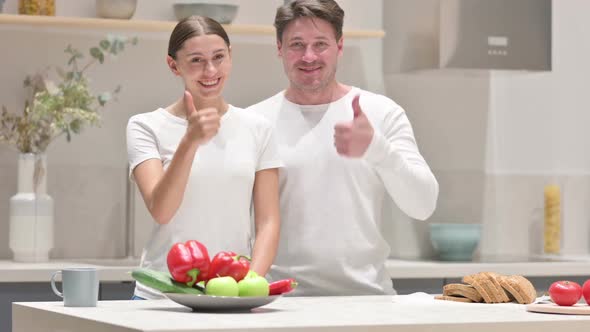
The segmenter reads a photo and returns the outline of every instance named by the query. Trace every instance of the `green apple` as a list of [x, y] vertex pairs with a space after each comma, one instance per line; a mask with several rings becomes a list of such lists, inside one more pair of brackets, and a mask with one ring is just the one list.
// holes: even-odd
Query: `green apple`
[[232, 277], [228, 276], [220, 277], [210, 279], [206, 284], [205, 289], [205, 295], [226, 296], [238, 296], [239, 292], [238, 283]]
[[253, 276], [253, 277], [242, 279], [238, 284], [239, 292], [239, 296], [243, 297], [260, 296], [269, 296], [269, 283], [264, 277], [260, 276]]
[[259, 275], [253, 270], [249, 270], [247, 274], [244, 278], [249, 278], [258, 277]]

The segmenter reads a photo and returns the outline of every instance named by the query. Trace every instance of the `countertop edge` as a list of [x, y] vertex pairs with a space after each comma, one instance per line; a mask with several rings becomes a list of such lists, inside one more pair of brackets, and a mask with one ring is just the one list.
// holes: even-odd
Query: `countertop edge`
[[[386, 263], [386, 270], [392, 279], [426, 279], [449, 278], [459, 278], [465, 275], [485, 271], [492, 271], [503, 274], [518, 274], [533, 277], [572, 276], [590, 276], [590, 261], [564, 261], [538, 262], [494, 263], [452, 262], [422, 261], [415, 261], [395, 259], [389, 259]], [[68, 267], [95, 267], [99, 272], [99, 277], [102, 282], [125, 282], [134, 281], [129, 272], [139, 264], [138, 260], [114, 259], [77, 259], [73, 260], [58, 260], [42, 263], [20, 263], [7, 260], [0, 260], [0, 283], [35, 282], [45, 282], [49, 280], [53, 272]]]

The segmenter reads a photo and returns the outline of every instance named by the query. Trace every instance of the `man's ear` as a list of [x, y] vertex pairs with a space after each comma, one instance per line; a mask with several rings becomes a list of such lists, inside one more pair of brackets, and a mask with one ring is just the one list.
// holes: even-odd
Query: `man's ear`
[[343, 53], [343, 41], [344, 37], [342, 35], [338, 41], [337, 42], [338, 54], [340, 57]]
[[277, 55], [280, 57], [282, 57], [283, 56], [282, 51], [282, 42], [279, 40], [277, 40], [277, 53], [278, 51]]
[[177, 64], [175, 60], [169, 55], [167, 55], [166, 59], [168, 66], [170, 69], [176, 76], [180, 76], [180, 73], [177, 67]]

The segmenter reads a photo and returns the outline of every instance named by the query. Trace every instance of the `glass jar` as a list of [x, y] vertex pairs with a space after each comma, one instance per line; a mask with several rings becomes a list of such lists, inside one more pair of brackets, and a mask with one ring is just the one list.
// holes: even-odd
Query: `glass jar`
[[28, 15], [36, 15], [55, 16], [55, 0], [19, 0], [19, 6], [18, 10], [19, 14]]

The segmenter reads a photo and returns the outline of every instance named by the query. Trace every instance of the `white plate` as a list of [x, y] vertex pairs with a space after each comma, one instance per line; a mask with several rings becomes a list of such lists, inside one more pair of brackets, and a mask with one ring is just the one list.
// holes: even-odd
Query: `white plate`
[[193, 294], [173, 293], [163, 293], [172, 301], [191, 308], [196, 311], [243, 311], [262, 306], [270, 303], [282, 296], [280, 295], [257, 297], [233, 297], [217, 296]]

